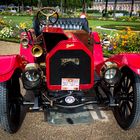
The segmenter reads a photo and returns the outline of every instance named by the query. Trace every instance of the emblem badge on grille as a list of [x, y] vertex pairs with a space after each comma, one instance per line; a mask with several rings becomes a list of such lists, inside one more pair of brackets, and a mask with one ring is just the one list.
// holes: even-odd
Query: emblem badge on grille
[[75, 102], [75, 98], [72, 96], [68, 96], [65, 98], [65, 102], [69, 104], [71, 104]]
[[74, 46], [73, 42], [72, 44], [67, 44], [66, 47], [67, 48], [73, 47]]

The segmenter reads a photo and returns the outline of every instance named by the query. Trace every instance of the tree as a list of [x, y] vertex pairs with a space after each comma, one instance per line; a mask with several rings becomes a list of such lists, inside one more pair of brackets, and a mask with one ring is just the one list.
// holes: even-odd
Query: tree
[[22, 11], [24, 11], [24, 0], [21, 1], [22, 5]]
[[67, 0], [64, 0], [64, 13], [66, 13], [67, 4]]
[[91, 7], [91, 1], [93, 0], [82, 0], [82, 12], [85, 13], [86, 13], [86, 9], [87, 7]]
[[31, 0], [31, 8], [33, 12], [33, 0]]
[[106, 17], [107, 15], [107, 13], [108, 9], [107, 11], [108, 5], [108, 0], [106, 0], [104, 14], [103, 12], [103, 17]]
[[9, 0], [6, 0], [5, 2], [6, 4], [7, 9], [8, 8], [8, 4]]
[[82, 12], [85, 13], [86, 13], [86, 4], [85, 0], [82, 0]]
[[113, 17], [115, 18], [116, 9], [117, 5], [117, 0], [115, 0], [113, 12]]
[[134, 11], [134, 4], [135, 0], [132, 0], [131, 6], [130, 17], [132, 17], [133, 9]]
[[38, 5], [37, 3], [39, 9], [40, 8], [42, 7], [42, 1], [40, 0], [38, 0]]
[[63, 13], [63, 0], [61, 0], [60, 5], [61, 9], [61, 13]]
[[17, 0], [18, 4], [18, 11], [20, 14], [20, 0]]

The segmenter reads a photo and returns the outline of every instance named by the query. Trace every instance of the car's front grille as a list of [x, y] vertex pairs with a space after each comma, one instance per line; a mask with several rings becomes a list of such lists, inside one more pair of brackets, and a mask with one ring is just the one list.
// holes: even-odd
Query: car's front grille
[[61, 79], [64, 78], [79, 78], [80, 80], [80, 84], [90, 84], [91, 82], [91, 60], [89, 56], [82, 50], [59, 50], [61, 51], [57, 51], [50, 59], [50, 84], [53, 85], [61, 85]]

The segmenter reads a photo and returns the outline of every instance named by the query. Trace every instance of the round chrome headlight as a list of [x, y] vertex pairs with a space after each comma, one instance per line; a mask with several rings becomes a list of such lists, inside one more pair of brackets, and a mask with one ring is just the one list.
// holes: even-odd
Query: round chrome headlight
[[105, 71], [104, 76], [105, 81], [110, 84], [115, 84], [120, 80], [121, 76], [120, 70], [119, 69], [114, 67], [115, 68], [111, 67], [113, 68], [109, 68]]
[[111, 68], [107, 70], [104, 75], [104, 78], [108, 80], [111, 79], [112, 79], [116, 76], [117, 70], [118, 69], [112, 68]]
[[22, 75], [22, 81], [25, 89], [39, 89], [41, 86], [43, 78], [43, 74], [38, 64], [32, 63], [30, 63], [26, 65], [25, 70]]
[[25, 77], [28, 81], [33, 82], [35, 82], [39, 80], [40, 76], [40, 74], [35, 70], [29, 70], [25, 72]]

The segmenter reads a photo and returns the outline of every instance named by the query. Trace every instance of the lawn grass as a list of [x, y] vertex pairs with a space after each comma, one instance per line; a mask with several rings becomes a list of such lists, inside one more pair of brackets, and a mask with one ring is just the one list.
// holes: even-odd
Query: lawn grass
[[[101, 20], [95, 19], [91, 20], [92, 19], [88, 20], [89, 22], [89, 26], [93, 29], [91, 30], [96, 31], [101, 34], [104, 33], [106, 33], [111, 35], [117, 32], [113, 30], [99, 29], [95, 28], [98, 26], [99, 26], [107, 28], [122, 30], [123, 30], [124, 27], [124, 30], [126, 26], [129, 26], [131, 28], [132, 26], [132, 29], [137, 28], [135, 29], [140, 31], [140, 23], [138, 22], [134, 22], [122, 21], [106, 20]], [[30, 28], [32, 27], [33, 16], [3, 16], [1, 15], [0, 17], [2, 17], [7, 21], [12, 20], [13, 25], [14, 24], [18, 24], [19, 25], [21, 23], [25, 23], [23, 22], [27, 23]]]
[[[127, 24], [120, 25], [116, 24], [117, 25], [104, 25], [101, 27], [108, 28], [119, 30], [123, 30], [127, 28], [128, 26]], [[134, 24], [132, 25], [131, 26], [129, 24], [129, 27], [132, 27], [130, 28], [134, 31], [140, 31], [140, 24]]]
[[89, 20], [89, 25], [94, 27], [98, 26], [111, 25], [125, 25], [129, 26], [134, 25], [140, 25], [140, 23], [138, 22], [130, 22], [126, 21], [128, 22], [123, 21], [119, 21], [109, 20], [99, 20], [95, 19], [93, 20]]
[[135, 26], [135, 30], [140, 31], [140, 24], [139, 22], [135, 22], [117, 21], [111, 20], [113, 21], [108, 20], [104, 20], [100, 21], [102, 20], [98, 20], [94, 19], [96, 20], [89, 20], [89, 26], [94, 30], [92, 31], [96, 31], [100, 33], [104, 33], [111, 34], [117, 32], [113, 30], [98, 29], [95, 27], [99, 26], [107, 28], [114, 29], [122, 30], [129, 26], [130, 28], [134, 29]]
[[19, 25], [21, 23], [25, 23], [23, 22], [27, 23], [31, 28], [32, 26], [33, 16], [0, 16], [1, 17], [5, 18], [3, 19], [7, 21], [13, 20], [12, 21], [13, 24], [18, 24]]
[[[128, 26], [132, 27], [130, 26], [135, 26], [135, 25], [140, 27], [140, 23], [138, 22], [130, 22], [126, 21], [128, 22], [122, 21], [106, 20], [102, 20], [95, 19], [91, 20], [87, 20], [89, 21], [89, 26], [93, 28], [94, 29], [96, 29], [96, 26], [101, 26], [105, 27], [103, 26], [107, 27], [105, 26], [109, 27], [110, 24], [110, 28], [112, 28], [114, 24], [114, 26]], [[6, 20], [8, 21], [10, 20], [14, 21], [12, 22], [18, 24], [21, 23], [25, 22], [27, 23], [32, 27], [33, 16], [3, 16], [1, 15], [0, 17], [2, 17]]]

